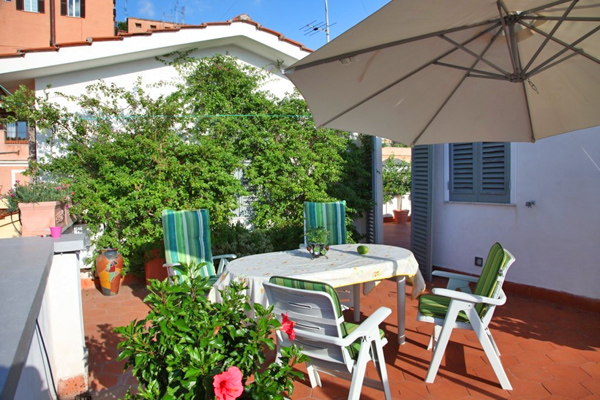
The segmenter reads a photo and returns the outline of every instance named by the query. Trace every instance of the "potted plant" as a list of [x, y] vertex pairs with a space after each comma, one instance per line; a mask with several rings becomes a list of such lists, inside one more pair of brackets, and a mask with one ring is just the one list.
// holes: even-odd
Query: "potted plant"
[[1, 197], [6, 201], [8, 212], [12, 212], [19, 211], [19, 216], [21, 224], [21, 236], [29, 236], [48, 235], [50, 232], [49, 228], [54, 226], [61, 227], [67, 226], [72, 223], [69, 211], [72, 193], [69, 186], [53, 182], [43, 181], [37, 177], [27, 184], [22, 184], [17, 180], [14, 187], [9, 190]]
[[394, 216], [396, 223], [405, 222], [407, 221], [409, 210], [402, 210], [402, 196], [410, 192], [411, 188], [411, 174], [410, 163], [403, 160], [395, 161], [393, 154], [385, 162], [383, 166], [382, 174], [384, 198], [384, 202], [388, 202], [395, 197], [397, 201], [397, 208], [394, 212]]
[[[200, 265], [183, 265], [177, 269], [181, 272], [176, 285], [168, 281], [152, 280], [148, 287], [150, 292], [144, 301], [151, 308], [145, 319], [131, 322], [128, 326], [116, 328], [116, 332], [124, 339], [118, 344], [119, 360], [125, 360], [125, 369], [130, 367], [139, 384], [137, 395], [128, 394], [125, 398], [146, 399], [248, 399], [265, 400], [290, 398], [293, 391], [293, 378], [301, 378], [303, 374], [292, 367], [307, 360], [296, 345], [282, 348], [282, 357], [277, 361], [273, 360], [275, 345], [273, 331], [277, 329], [285, 331], [293, 341], [295, 335], [292, 324], [284, 315], [280, 323], [271, 313], [272, 307], [266, 308], [256, 303], [252, 308], [243, 290], [247, 288], [240, 283], [234, 283], [223, 291], [223, 302], [214, 304], [205, 296], [212, 286], [200, 273]], [[254, 318], [249, 316], [251, 309], [254, 313]]]
[[329, 237], [329, 231], [323, 227], [314, 228], [307, 230], [306, 237], [307, 244], [306, 248], [311, 254], [313, 258], [319, 257], [320, 255], [326, 256], [326, 254], [329, 249], [329, 245], [328, 241]]

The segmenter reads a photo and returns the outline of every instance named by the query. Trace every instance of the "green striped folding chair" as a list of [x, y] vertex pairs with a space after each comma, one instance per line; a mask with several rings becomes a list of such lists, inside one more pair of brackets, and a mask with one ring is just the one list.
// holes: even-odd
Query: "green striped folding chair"
[[[387, 341], [383, 332], [378, 326], [392, 313], [389, 308], [381, 307], [359, 325], [345, 322], [336, 289], [325, 283], [281, 277], [272, 277], [268, 283], [263, 284], [269, 303], [274, 307], [273, 312], [280, 320], [283, 313], [287, 314], [290, 320], [296, 323], [294, 328], [296, 336], [291, 342], [287, 334], [277, 330], [277, 353], [279, 358], [281, 346], [299, 345], [304, 354], [311, 358], [306, 363], [311, 386], [322, 386], [318, 372], [327, 373], [351, 381], [348, 399], [357, 400], [360, 396], [363, 384], [383, 391], [387, 400], [391, 399], [383, 348]], [[366, 368], [368, 361], [373, 361], [380, 379], [376, 381], [365, 377]]]
[[[460, 274], [440, 271], [434, 271], [432, 275], [445, 277], [449, 279], [447, 287], [433, 289], [433, 294], [429, 294], [420, 296], [418, 309], [417, 320], [434, 323], [434, 332], [431, 338], [428, 349], [434, 348], [434, 354], [425, 381], [433, 384], [453, 328], [468, 329], [474, 330], [503, 389], [513, 390], [500, 360], [500, 353], [489, 329], [489, 325], [496, 307], [506, 302], [506, 296], [502, 289], [502, 285], [509, 268], [515, 260], [514, 256], [502, 247], [499, 243], [495, 243], [491, 248], [481, 274], [479, 278]], [[471, 292], [469, 284], [476, 282], [475, 289]]]
[[[164, 266], [168, 268], [169, 276], [177, 275], [178, 271], [171, 267], [185, 263], [205, 263], [201, 271], [204, 277], [209, 277], [212, 283], [216, 282], [217, 277], [222, 273], [229, 260], [237, 257], [232, 254], [213, 256], [211, 248], [210, 221], [208, 210], [204, 209], [189, 211], [177, 211], [165, 209], [162, 213], [162, 220], [166, 262]], [[215, 269], [215, 260], [220, 260], [217, 271]]]
[[[334, 202], [304, 202], [304, 232], [305, 236], [304, 245], [307, 246], [306, 233], [313, 229], [323, 228], [327, 229], [329, 236], [329, 245], [347, 244], [347, 234], [345, 222], [345, 211], [346, 205], [345, 201], [338, 201]], [[355, 322], [360, 320], [360, 284], [339, 288], [337, 288], [338, 294], [342, 301], [354, 308], [354, 318]]]

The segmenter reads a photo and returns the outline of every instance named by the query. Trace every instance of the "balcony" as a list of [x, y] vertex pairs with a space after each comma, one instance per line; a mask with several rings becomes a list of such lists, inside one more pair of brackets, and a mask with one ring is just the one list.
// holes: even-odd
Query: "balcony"
[[[389, 342], [385, 349], [387, 368], [393, 398], [412, 399], [470, 399], [493, 398], [498, 399], [514, 397], [528, 399], [563, 398], [567, 399], [600, 398], [600, 313], [583, 311], [556, 303], [538, 300], [507, 291], [508, 303], [498, 309], [490, 326], [501, 352], [501, 358], [513, 387], [512, 392], [502, 390], [474, 333], [455, 329], [453, 333], [434, 384], [426, 384], [424, 380], [432, 354], [426, 349], [432, 329], [430, 324], [419, 323], [415, 320], [417, 303], [407, 296], [406, 319], [407, 343], [398, 349], [396, 342], [397, 329], [395, 311], [383, 325]], [[143, 318], [148, 309], [142, 300], [148, 292], [141, 281], [125, 282], [117, 296], [105, 297], [96, 289], [84, 289], [82, 295], [86, 344], [89, 350], [90, 392], [94, 399], [120, 398], [130, 388], [136, 388], [136, 381], [130, 372], [123, 372], [123, 362], [116, 362], [118, 337], [113, 331], [115, 327], [125, 325], [135, 318]], [[322, 374], [323, 387], [312, 389], [307, 378], [296, 383], [292, 400], [315, 399], [346, 399], [350, 385], [345, 381]], [[391, 280], [383, 282], [361, 301], [362, 317], [366, 318], [373, 310], [382, 305], [395, 309], [396, 283]], [[385, 237], [388, 244], [409, 247], [410, 224], [385, 224]], [[382, 399], [381, 392], [364, 387], [361, 399]], [[366, 376], [374, 377], [376, 373], [371, 364]], [[427, 285], [442, 286], [443, 282], [434, 280]]]

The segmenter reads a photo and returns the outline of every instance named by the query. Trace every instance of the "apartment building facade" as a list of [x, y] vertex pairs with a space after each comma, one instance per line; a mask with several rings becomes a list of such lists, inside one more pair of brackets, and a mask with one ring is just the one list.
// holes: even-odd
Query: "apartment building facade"
[[2, 0], [0, 4], [0, 54], [13, 53], [17, 52], [21, 49], [31, 49], [52, 47], [57, 44], [85, 41], [89, 37], [98, 37], [115, 36], [115, 0]]

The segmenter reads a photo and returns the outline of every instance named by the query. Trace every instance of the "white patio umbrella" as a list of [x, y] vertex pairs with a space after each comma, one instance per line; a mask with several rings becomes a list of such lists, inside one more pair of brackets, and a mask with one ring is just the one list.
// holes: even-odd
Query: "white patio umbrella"
[[317, 125], [380, 136], [411, 145], [451, 142], [504, 141], [531, 141], [562, 133], [600, 125], [600, 4], [597, 0], [498, 0], [393, 0], [377, 12], [320, 49], [291, 66], [286, 73], [306, 99]]

